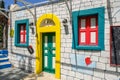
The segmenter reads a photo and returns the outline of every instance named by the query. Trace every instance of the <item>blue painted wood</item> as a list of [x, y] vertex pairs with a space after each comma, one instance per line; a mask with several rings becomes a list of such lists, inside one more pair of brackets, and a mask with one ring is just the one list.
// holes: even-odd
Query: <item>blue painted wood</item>
[[[99, 7], [97, 8], [88, 9], [84, 10], [76, 11], [72, 12], [72, 14], [73, 22], [72, 20], [73, 26], [72, 25], [73, 32], [73, 38], [72, 47], [73, 49], [86, 50], [104, 50], [104, 31], [105, 17], [104, 19], [105, 8], [103, 7]], [[78, 45], [78, 17], [81, 16], [87, 16], [94, 15], [97, 14], [98, 16], [98, 45], [96, 46], [84, 46]]]
[[0, 60], [0, 64], [2, 62], [8, 62], [10, 60], [8, 59], [3, 59], [5, 60]]
[[6, 50], [2, 50], [1, 49], [0, 54], [1, 59], [3, 57], [7, 57], [8, 55], [8, 51]]
[[2, 50], [1, 52], [0, 50], [1, 54], [8, 54], [8, 50]]
[[91, 75], [93, 75], [94, 69], [95, 67], [96, 69], [96, 62], [94, 60], [90, 65], [86, 65], [85, 60], [86, 56], [84, 55], [77, 54], [76, 57], [77, 55], [77, 65], [76, 63], [75, 54], [70, 54], [71, 63], [72, 65], [72, 69], [73, 71], [77, 71], [83, 73]]
[[[8, 55], [8, 51], [6, 50], [1, 50], [0, 52], [0, 69], [10, 68], [12, 65], [5, 62], [9, 62]], [[2, 63], [7, 63], [3, 65], [2, 64], [1, 66]]]
[[8, 54], [8, 50], [2, 50], [1, 49], [0, 54]]
[[3, 69], [12, 67], [12, 65], [10, 64], [6, 64], [4, 65], [0, 65], [0, 69]]
[[6, 58], [6, 56], [4, 55], [1, 56], [0, 54], [0, 58]]

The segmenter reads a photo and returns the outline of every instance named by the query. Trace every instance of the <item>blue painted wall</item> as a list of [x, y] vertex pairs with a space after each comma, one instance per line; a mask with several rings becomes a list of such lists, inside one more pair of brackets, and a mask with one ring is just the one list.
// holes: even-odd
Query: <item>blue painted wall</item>
[[[85, 58], [87, 57], [84, 55], [77, 54], [77, 55], [73, 54], [70, 55], [70, 58], [71, 58], [72, 70], [77, 71], [82, 73], [89, 74], [89, 75], [93, 75], [93, 69], [96, 68], [96, 62], [92, 61], [92, 63], [90, 65], [86, 65]], [[76, 64], [77, 61], [77, 64]], [[91, 57], [89, 56], [89, 57]], [[87, 56], [88, 57], [88, 56]]]

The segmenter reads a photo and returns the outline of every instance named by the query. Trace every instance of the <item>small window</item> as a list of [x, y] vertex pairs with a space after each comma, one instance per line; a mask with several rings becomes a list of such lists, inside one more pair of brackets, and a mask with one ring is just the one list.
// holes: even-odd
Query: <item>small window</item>
[[100, 8], [95, 8], [83, 10], [77, 11], [72, 12], [72, 16], [73, 20], [72, 18], [73, 26], [72, 25], [73, 29], [72, 27], [73, 30], [73, 38], [72, 47], [73, 49], [90, 50], [104, 50], [104, 22], [105, 22], [104, 18], [104, 14], [105, 8], [103, 7], [98, 7]]
[[78, 35], [79, 39], [78, 37], [79, 41], [79, 45], [98, 45], [98, 22], [97, 15], [93, 16], [89, 16], [83, 17], [79, 17], [79, 23], [78, 21], [79, 27], [78, 25], [79, 28], [79, 32], [78, 30], [79, 33], [79, 37]]
[[29, 25], [29, 20], [27, 19], [23, 20], [19, 20], [15, 22], [15, 46], [23, 47], [27, 47], [29, 42], [29, 38], [28, 40], [29, 36], [29, 28], [28, 23]]

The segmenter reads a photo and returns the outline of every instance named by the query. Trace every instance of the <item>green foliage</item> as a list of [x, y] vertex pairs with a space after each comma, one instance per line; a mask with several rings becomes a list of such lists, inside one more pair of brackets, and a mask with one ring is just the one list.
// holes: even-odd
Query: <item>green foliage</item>
[[0, 8], [4, 8], [5, 7], [4, 2], [5, 1], [1, 0], [0, 3]]

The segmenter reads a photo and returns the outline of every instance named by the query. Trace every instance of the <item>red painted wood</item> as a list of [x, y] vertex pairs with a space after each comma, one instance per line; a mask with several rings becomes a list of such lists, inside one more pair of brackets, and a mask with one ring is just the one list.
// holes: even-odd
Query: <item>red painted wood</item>
[[[98, 45], [98, 20], [97, 15], [93, 16], [89, 16], [81, 17], [79, 19], [78, 28], [79, 26], [78, 37], [78, 44], [81, 45]], [[95, 32], [96, 34], [96, 42], [95, 43], [91, 43], [90, 38], [91, 40], [91, 35], [90, 34], [91, 32]], [[92, 19], [90, 18], [95, 18], [96, 20], [96, 28], [91, 28], [90, 24], [91, 26], [90, 20]], [[87, 20], [86, 21], [85, 26], [87, 27], [85, 29], [81, 29], [81, 20], [83, 19]], [[84, 32], [85, 32], [86, 36], [85, 35], [86, 39], [84, 43], [81, 41], [81, 33]]]
[[[26, 38], [26, 25], [25, 24], [23, 25], [24, 24], [20, 25], [20, 43], [22, 43], [22, 44], [26, 43], [25, 36]], [[23, 31], [22, 29], [23, 26]]]
[[86, 41], [87, 41], [86, 45], [89, 45], [90, 43], [90, 19], [89, 21], [90, 17], [88, 15], [87, 20], [87, 24], [86, 22], [87, 26], [87, 31], [86, 35], [87, 39]]
[[[79, 19], [79, 39], [78, 37], [79, 41], [79, 45], [86, 45], [86, 40], [85, 38], [85, 42], [82, 42], [81, 39], [81, 33], [83, 33], [83, 31], [86, 35], [87, 28], [86, 30], [87, 26], [86, 23], [87, 23], [85, 20], [85, 29], [81, 29], [81, 19], [85, 19], [86, 20], [86, 18], [82, 17], [84, 18]], [[84, 37], [86, 38], [86, 36]]]

